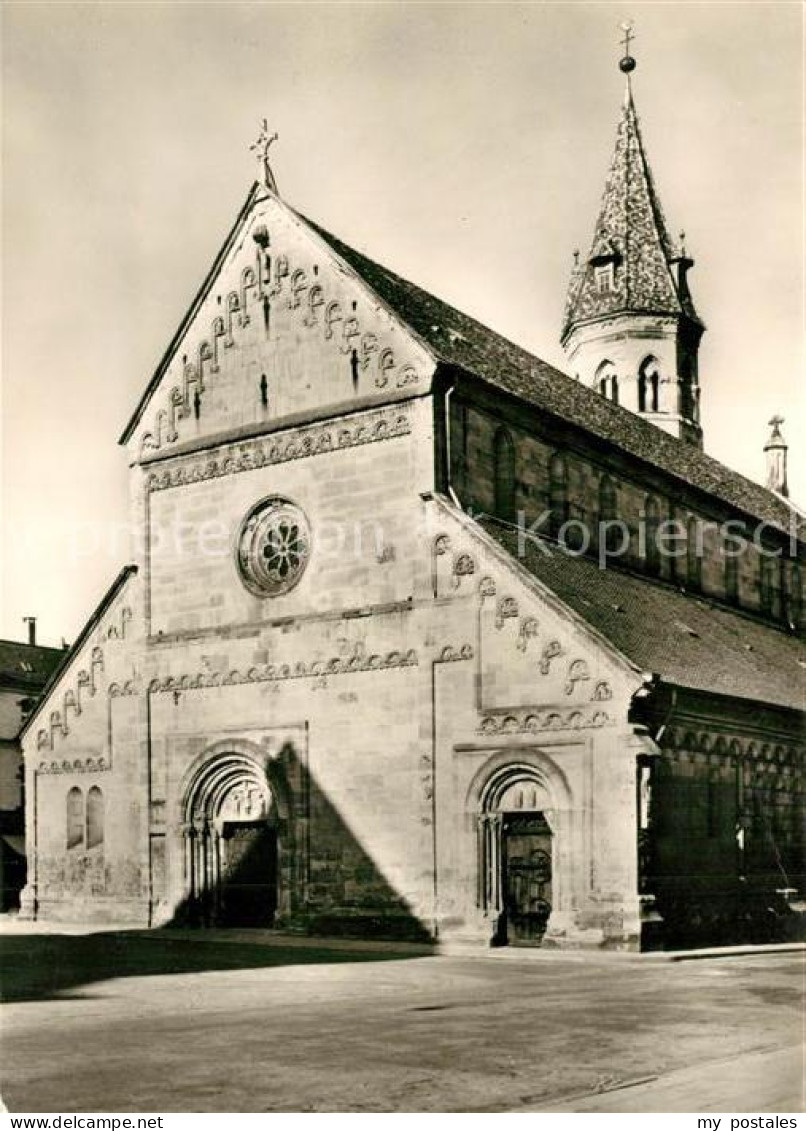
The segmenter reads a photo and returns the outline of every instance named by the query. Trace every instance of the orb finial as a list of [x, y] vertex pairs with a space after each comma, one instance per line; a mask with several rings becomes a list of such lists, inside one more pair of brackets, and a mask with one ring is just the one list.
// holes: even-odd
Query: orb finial
[[626, 21], [621, 24], [621, 29], [624, 33], [624, 38], [620, 41], [624, 49], [624, 54], [619, 63], [620, 70], [624, 73], [628, 75], [636, 68], [636, 61], [630, 54], [630, 45], [631, 41], [634, 37], [632, 21]]
[[276, 132], [269, 135], [267, 118], [263, 118], [260, 133], [255, 143], [249, 147], [251, 151], [256, 153], [258, 160], [262, 166], [263, 184], [267, 189], [277, 195], [279, 191], [269, 162], [268, 151], [273, 142], [279, 140], [279, 136]]

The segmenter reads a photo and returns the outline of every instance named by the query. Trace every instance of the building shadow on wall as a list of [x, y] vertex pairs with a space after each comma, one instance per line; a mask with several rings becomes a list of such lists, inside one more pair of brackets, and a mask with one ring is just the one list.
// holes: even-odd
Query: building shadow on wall
[[[185, 843], [186, 869], [193, 853], [194, 891], [177, 906], [165, 928], [93, 932], [88, 934], [35, 933], [0, 936], [0, 1000], [9, 1002], [98, 995], [88, 987], [119, 978], [338, 963], [397, 961], [433, 953], [432, 934], [350, 828], [349, 824], [308, 771], [290, 742], [269, 763], [266, 777], [272, 801], [268, 813], [233, 815], [231, 809], [194, 813], [193, 847]], [[314, 937], [284, 942], [272, 931], [263, 943], [240, 938], [237, 930], [222, 939], [219, 930], [229, 928], [276, 929]], [[423, 826], [424, 845], [412, 848], [409, 872], [416, 875], [430, 846], [430, 827]], [[327, 935], [359, 940], [348, 949], [328, 947]], [[199, 927], [197, 939], [177, 938], [170, 928]], [[211, 791], [214, 805], [225, 805], [226, 791]], [[384, 948], [361, 947], [361, 940], [386, 940]], [[387, 802], [391, 816], [397, 799], [391, 793]], [[383, 778], [380, 772], [374, 790], [381, 792]]]
[[[251, 811], [240, 820], [223, 819], [228, 794], [217, 792], [209, 811], [197, 809], [192, 816], [191, 844], [185, 843], [185, 877], [190, 893], [175, 910], [168, 926], [227, 927], [277, 927], [306, 935], [432, 943], [431, 926], [416, 915], [407, 899], [393, 887], [384, 870], [304, 764], [291, 742], [285, 744], [276, 757], [267, 762], [266, 778], [271, 795], [270, 811], [254, 821]], [[431, 826], [420, 825], [424, 835], [421, 845], [406, 843], [411, 856], [406, 870], [428, 888], [423, 901], [430, 899]], [[400, 802], [391, 791], [387, 799], [382, 796], [384, 779], [381, 771], [362, 799], [360, 781], [356, 786], [356, 803], [372, 809], [378, 829], [378, 807], [385, 805], [392, 821]], [[423, 880], [424, 861], [430, 870]]]
[[283, 946], [277, 940], [265, 945], [236, 941], [208, 939], [195, 941], [172, 938], [160, 931], [106, 931], [80, 935], [53, 934], [19, 934], [0, 936], [0, 1002], [38, 1001], [66, 997], [91, 999], [100, 995], [98, 984], [114, 979], [252, 969], [266, 969], [296, 966], [392, 961], [421, 957], [421, 953], [403, 948], [378, 951], [354, 949], [346, 950], [328, 949], [327, 943]]

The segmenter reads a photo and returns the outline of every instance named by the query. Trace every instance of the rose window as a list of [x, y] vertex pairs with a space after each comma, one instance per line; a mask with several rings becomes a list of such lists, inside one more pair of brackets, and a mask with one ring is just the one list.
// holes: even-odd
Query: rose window
[[249, 512], [241, 528], [238, 545], [238, 564], [242, 579], [249, 590], [259, 596], [274, 596], [287, 592], [299, 581], [306, 567], [310, 554], [310, 533], [307, 521], [302, 511], [286, 499], [274, 497], [262, 501]]

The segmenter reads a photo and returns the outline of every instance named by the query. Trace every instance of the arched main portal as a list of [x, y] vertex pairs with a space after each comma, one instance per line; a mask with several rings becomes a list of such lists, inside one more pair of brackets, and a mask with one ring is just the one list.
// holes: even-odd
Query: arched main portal
[[485, 913], [495, 920], [495, 942], [500, 944], [537, 946], [541, 944], [557, 901], [558, 859], [557, 835], [559, 822], [557, 803], [546, 775], [540, 766], [525, 762], [504, 762], [490, 772], [478, 794], [478, 856], [479, 902]]
[[184, 865], [187, 911], [190, 922], [211, 926], [272, 926], [278, 902], [278, 839], [281, 828], [277, 791], [273, 790], [259, 761], [248, 753], [226, 750], [211, 753], [192, 773], [183, 795]]

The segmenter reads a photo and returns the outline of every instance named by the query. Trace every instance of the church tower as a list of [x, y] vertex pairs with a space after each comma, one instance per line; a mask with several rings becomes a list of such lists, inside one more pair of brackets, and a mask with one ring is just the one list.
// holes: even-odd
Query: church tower
[[619, 63], [627, 82], [614, 153], [588, 258], [581, 261], [577, 253], [569, 289], [561, 339], [572, 375], [602, 394], [689, 443], [702, 446], [697, 358], [704, 326], [696, 313], [686, 280], [693, 261], [686, 253], [683, 233], [677, 246], [670, 238], [644, 148], [631, 87], [631, 73], [637, 65], [629, 53], [630, 25], [625, 25], [625, 54]]

